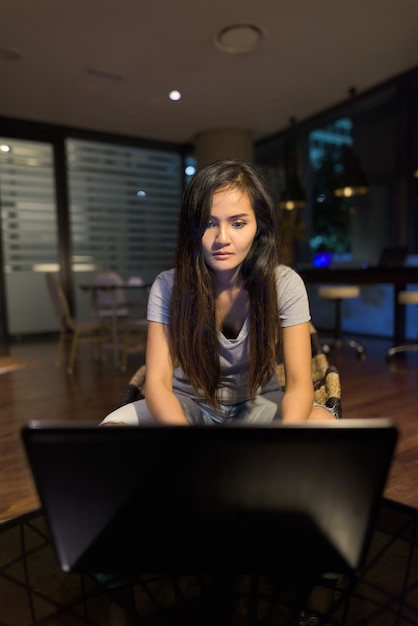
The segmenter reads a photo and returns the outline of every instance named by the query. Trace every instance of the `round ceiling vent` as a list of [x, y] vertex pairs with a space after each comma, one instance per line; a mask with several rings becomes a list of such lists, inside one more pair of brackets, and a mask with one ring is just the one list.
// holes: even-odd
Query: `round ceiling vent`
[[263, 32], [259, 27], [253, 24], [235, 24], [223, 28], [216, 34], [214, 41], [216, 47], [222, 51], [231, 54], [239, 54], [253, 52], [258, 48], [263, 38]]

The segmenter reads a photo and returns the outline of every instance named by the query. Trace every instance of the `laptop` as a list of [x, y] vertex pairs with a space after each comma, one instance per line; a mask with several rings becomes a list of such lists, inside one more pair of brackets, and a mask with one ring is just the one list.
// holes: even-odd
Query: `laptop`
[[390, 420], [373, 419], [267, 426], [245, 426], [241, 425], [186, 427], [177, 426], [105, 427], [89, 424], [33, 422], [23, 428], [22, 437], [61, 569], [67, 572], [137, 574], [153, 572], [196, 573], [234, 572], [263, 574], [296, 571], [323, 573], [327, 571], [350, 572], [361, 567], [389, 469], [397, 437], [397, 429]]

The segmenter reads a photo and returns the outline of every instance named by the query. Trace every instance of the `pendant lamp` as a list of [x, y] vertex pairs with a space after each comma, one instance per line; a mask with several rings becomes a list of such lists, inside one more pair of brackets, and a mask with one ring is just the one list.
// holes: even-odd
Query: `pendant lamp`
[[[301, 186], [297, 173], [297, 168], [296, 147], [294, 137], [294, 129], [290, 136], [290, 143], [291, 145], [287, 152], [286, 182], [284, 192], [280, 195], [279, 208], [290, 211], [305, 207], [307, 203], [306, 196]], [[293, 129], [295, 125], [295, 118], [291, 118], [290, 122]]]
[[346, 197], [359, 196], [368, 193], [368, 183], [365, 175], [360, 163], [359, 159], [355, 154], [350, 146], [344, 146], [342, 158], [343, 171], [336, 181], [334, 191], [334, 195], [338, 197]]
[[[360, 163], [359, 159], [355, 153], [352, 146], [344, 145], [342, 151], [342, 164], [343, 168], [342, 173], [336, 178], [334, 189], [334, 195], [338, 197], [350, 197], [363, 195], [368, 193], [368, 182]], [[349, 91], [351, 99], [354, 98], [356, 91], [353, 87]], [[350, 117], [354, 118], [353, 113]]]

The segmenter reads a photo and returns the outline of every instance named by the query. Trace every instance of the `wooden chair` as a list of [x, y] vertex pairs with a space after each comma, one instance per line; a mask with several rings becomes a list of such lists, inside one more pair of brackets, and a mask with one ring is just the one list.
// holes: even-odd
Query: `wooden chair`
[[122, 371], [126, 371], [127, 368], [129, 355], [141, 352], [145, 353], [147, 333], [148, 329], [148, 321], [145, 319], [133, 319], [133, 320], [126, 322], [124, 326], [123, 338], [122, 357], [121, 367]]
[[126, 301], [124, 289], [122, 288], [123, 282], [122, 278], [114, 271], [107, 270], [98, 272], [93, 276], [93, 284], [99, 288], [92, 291], [92, 308], [93, 316], [98, 319], [127, 318], [129, 315], [129, 309]]
[[[324, 405], [331, 410], [337, 419], [342, 418], [341, 391], [341, 386], [340, 377], [337, 368], [329, 363], [327, 356], [322, 347], [315, 327], [311, 324], [312, 370], [312, 376], [314, 388], [314, 401], [319, 404]], [[146, 370], [146, 366], [142, 365], [134, 374], [131, 378], [123, 394], [121, 404], [121, 406], [145, 397], [144, 393]], [[279, 362], [276, 369], [276, 374], [284, 390], [285, 385], [285, 376], [283, 363]]]
[[61, 363], [64, 359], [64, 351], [66, 340], [71, 338], [71, 343], [69, 355], [67, 363], [67, 372], [71, 374], [73, 370], [77, 352], [78, 345], [81, 343], [91, 343], [97, 345], [100, 351], [100, 355], [103, 359], [103, 342], [105, 335], [110, 336], [111, 329], [108, 324], [95, 320], [87, 320], [83, 321], [75, 319], [71, 315], [66, 297], [62, 287], [57, 277], [51, 273], [46, 273], [46, 279], [48, 288], [55, 314], [60, 326], [60, 333], [58, 349], [58, 362]]
[[[120, 341], [118, 336], [122, 333], [122, 355], [120, 365], [122, 371], [126, 371], [129, 354], [145, 350], [146, 336], [149, 322], [144, 318], [136, 318], [133, 314], [134, 309], [138, 306], [138, 302], [134, 303], [126, 300], [123, 280], [120, 275], [113, 271], [108, 270], [95, 273], [93, 283], [97, 288], [92, 291], [92, 314], [96, 320], [108, 320], [112, 325], [115, 360], [119, 363], [119, 355]], [[139, 337], [142, 341], [138, 342]]]

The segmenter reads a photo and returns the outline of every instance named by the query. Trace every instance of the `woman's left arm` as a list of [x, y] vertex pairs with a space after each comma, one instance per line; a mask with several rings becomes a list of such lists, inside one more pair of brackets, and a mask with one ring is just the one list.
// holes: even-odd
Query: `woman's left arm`
[[308, 322], [282, 328], [284, 371], [285, 369], [286, 389], [282, 401], [281, 412], [282, 422], [296, 422], [308, 420], [313, 405], [314, 395], [312, 376], [312, 367], [311, 363], [312, 355], [310, 336], [310, 326]]
[[332, 413], [322, 406], [313, 406], [314, 394], [312, 375], [312, 353], [309, 322], [282, 328], [284, 365], [286, 382], [286, 389], [282, 401], [281, 412], [282, 422], [321, 421], [335, 419]]

